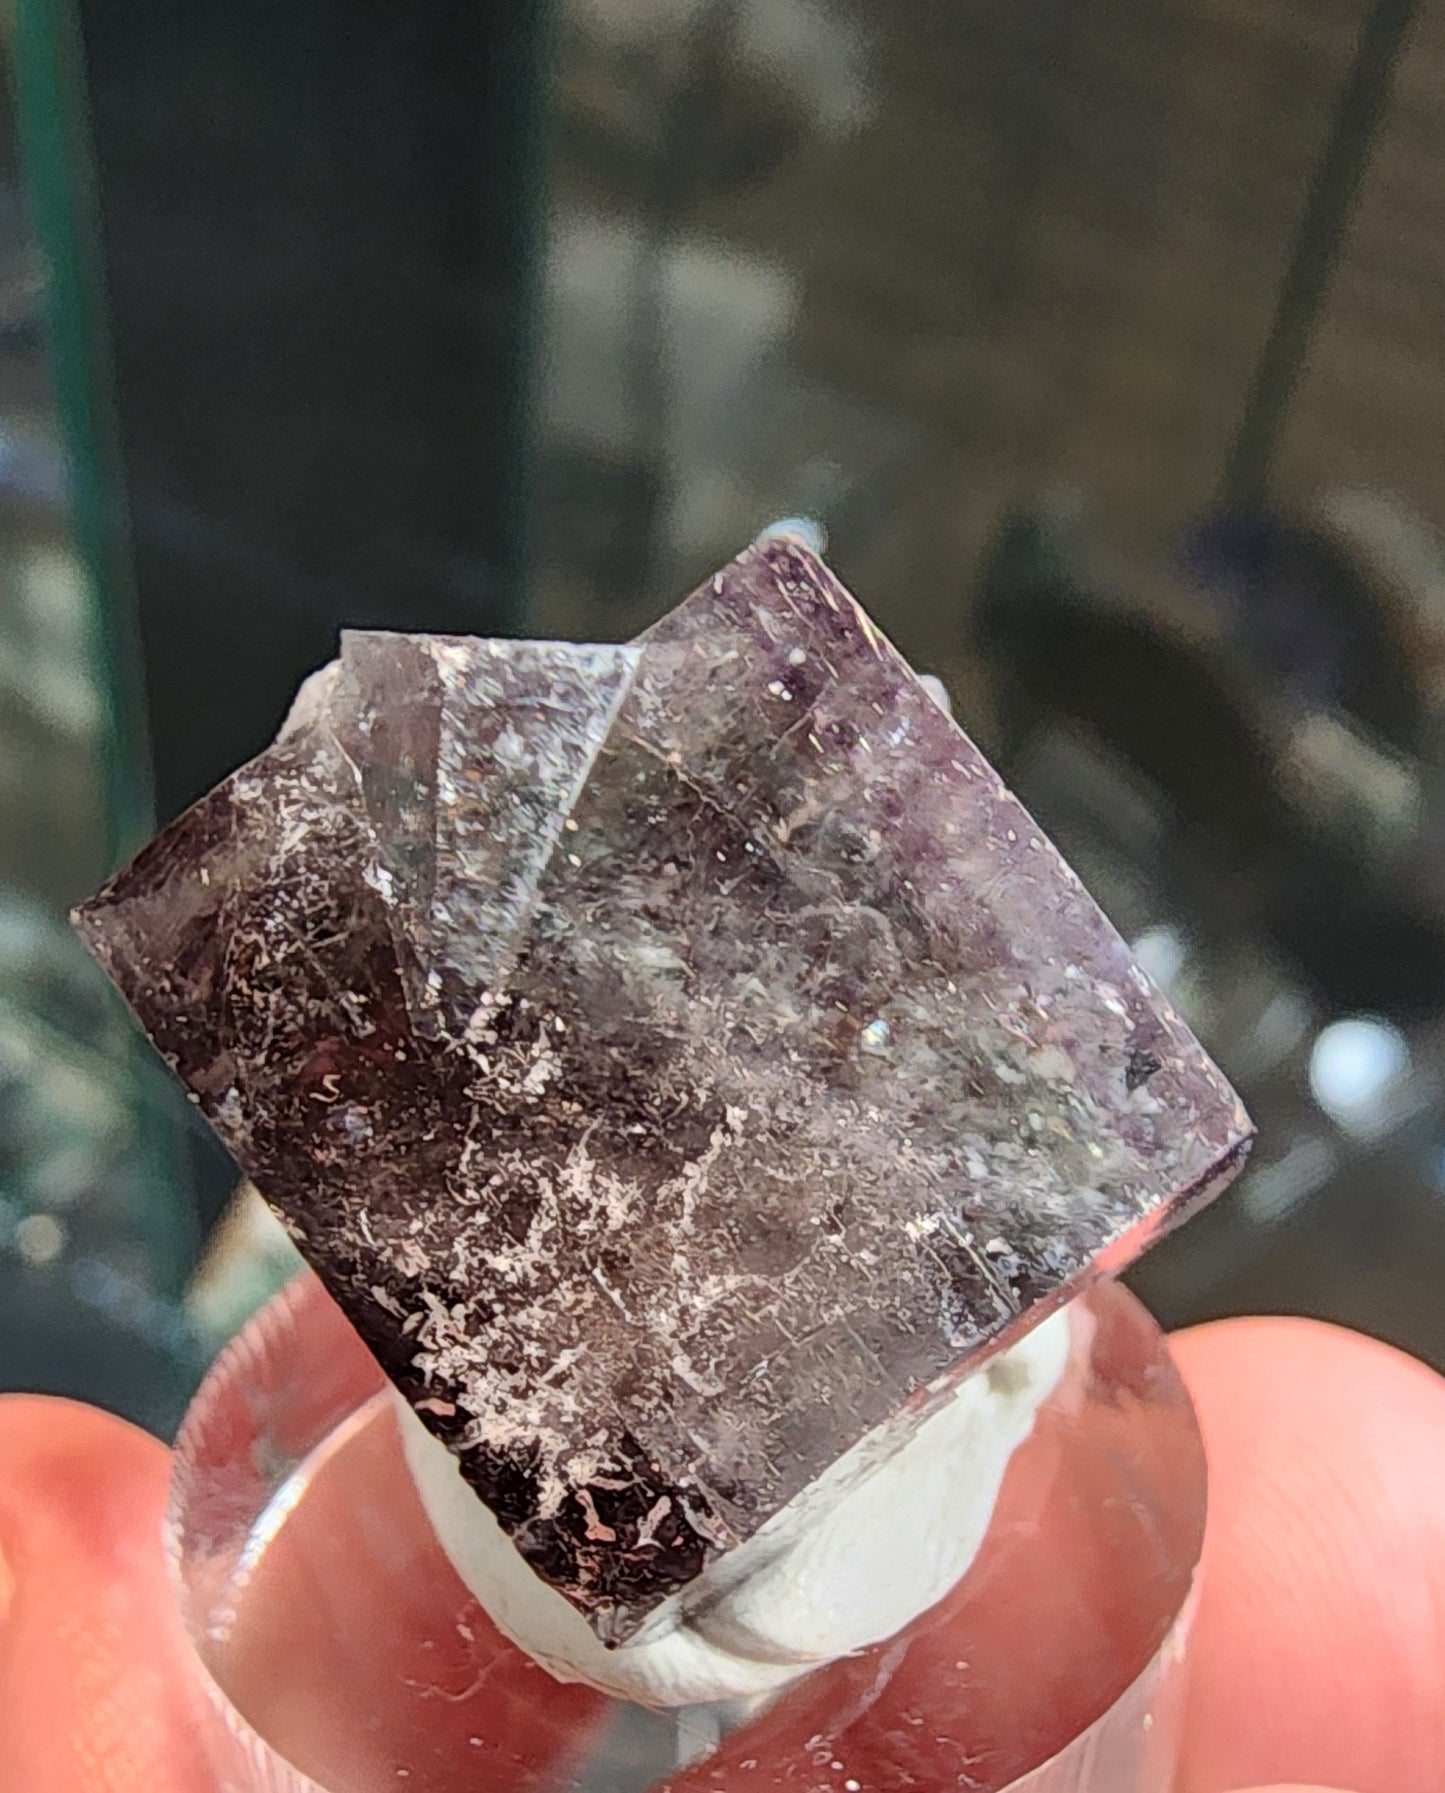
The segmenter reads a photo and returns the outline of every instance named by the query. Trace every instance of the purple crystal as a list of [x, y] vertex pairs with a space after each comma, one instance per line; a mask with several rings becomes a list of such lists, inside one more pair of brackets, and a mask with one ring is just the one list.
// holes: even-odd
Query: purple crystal
[[1251, 1132], [1241, 1104], [1027, 814], [828, 571], [796, 543], [752, 547], [631, 647], [589, 647], [357, 633], [306, 691], [281, 739], [164, 832], [78, 918], [94, 951], [380, 1360], [535, 1567], [614, 1642], [807, 1486], [864, 1433], [929, 1396], [1217, 1190], [1241, 1161]]

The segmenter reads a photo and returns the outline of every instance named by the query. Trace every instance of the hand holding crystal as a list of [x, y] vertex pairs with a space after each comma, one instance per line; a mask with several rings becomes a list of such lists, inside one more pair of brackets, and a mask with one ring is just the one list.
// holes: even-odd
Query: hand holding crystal
[[[1185, 1332], [1173, 1344], [1202, 1421], [1212, 1474], [1202, 1602], [1191, 1646], [1193, 1676], [1179, 1793], [1210, 1793], [1262, 1784], [1386, 1793], [1438, 1793], [1445, 1751], [1440, 1665], [1445, 1658], [1445, 1383], [1415, 1361], [1361, 1336], [1294, 1319], [1245, 1319]], [[111, 1417], [70, 1403], [13, 1395], [0, 1401], [0, 1741], [6, 1793], [215, 1793], [192, 1733], [191, 1677], [159, 1542], [169, 1463], [163, 1446]], [[376, 1611], [376, 1591], [360, 1582], [348, 1591], [352, 1623], [376, 1639], [370, 1695], [383, 1709], [397, 1677], [416, 1668], [395, 1660], [391, 1642], [447, 1588], [415, 1588], [416, 1615]], [[499, 1638], [492, 1683], [497, 1723], [514, 1727], [520, 1760], [534, 1731], [538, 1672]], [[395, 1462], [353, 1496], [414, 1521], [415, 1495]], [[758, 1765], [747, 1785], [769, 1788], [767, 1715], [729, 1744]], [[545, 1695], [580, 1732], [590, 1723], [592, 1694], [549, 1684]], [[851, 1768], [866, 1789], [890, 1787], [887, 1762]], [[297, 1587], [291, 1623], [313, 1623], [304, 1588]]]

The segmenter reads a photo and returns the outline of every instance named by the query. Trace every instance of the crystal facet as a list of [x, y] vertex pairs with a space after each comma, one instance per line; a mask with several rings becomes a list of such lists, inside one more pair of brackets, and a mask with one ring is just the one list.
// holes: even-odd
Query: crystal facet
[[825, 567], [794, 541], [752, 547], [634, 644], [618, 648], [349, 633], [339, 661], [309, 682], [278, 742], [162, 833], [78, 918], [91, 945], [233, 1152], [278, 1210], [364, 1339], [531, 1563], [614, 1643], [758, 1529], [875, 1427], [896, 1438], [962, 1373], [1216, 1191], [1242, 1160], [1251, 1128], [1236, 1097], [1025, 811]]

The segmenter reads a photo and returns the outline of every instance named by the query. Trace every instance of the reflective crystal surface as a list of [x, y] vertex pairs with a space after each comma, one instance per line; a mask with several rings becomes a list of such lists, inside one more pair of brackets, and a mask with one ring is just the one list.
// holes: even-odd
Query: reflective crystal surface
[[1243, 1157], [1250, 1125], [1233, 1093], [1030, 818], [825, 567], [794, 542], [750, 548], [632, 646], [613, 648], [359, 633], [305, 690], [281, 739], [169, 828], [79, 916], [87, 939], [246, 1170], [280, 1211], [349, 1318], [534, 1566], [615, 1642], [769, 1519], [875, 1427], [884, 1449], [964, 1369], [1044, 1315], [1094, 1270], [1117, 1267], [1221, 1184]]

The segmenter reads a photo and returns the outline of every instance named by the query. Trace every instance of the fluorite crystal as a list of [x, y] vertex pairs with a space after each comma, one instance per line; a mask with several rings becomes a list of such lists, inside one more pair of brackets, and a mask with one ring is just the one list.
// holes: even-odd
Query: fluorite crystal
[[1237, 1099], [1031, 819], [827, 569], [795, 542], [774, 540], [750, 549], [631, 646], [586, 646], [360, 633], [307, 686], [278, 742], [173, 824], [79, 914], [88, 941], [237, 1158], [280, 1213], [345, 1312], [534, 1568], [615, 1643], [798, 1495], [874, 1427], [896, 1438], [961, 1374], [1216, 1190], [1242, 1159], [1251, 1129]]

